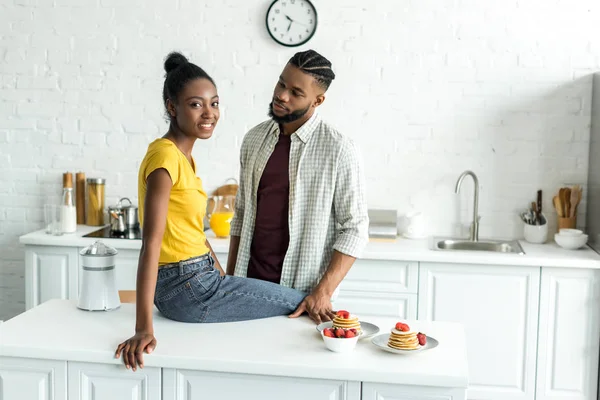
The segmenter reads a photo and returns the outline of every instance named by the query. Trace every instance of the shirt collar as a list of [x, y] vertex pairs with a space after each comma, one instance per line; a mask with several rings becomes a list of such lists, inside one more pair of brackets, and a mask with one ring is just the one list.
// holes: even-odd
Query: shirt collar
[[[315, 111], [309, 120], [307, 121], [298, 129], [292, 135], [296, 135], [302, 142], [306, 143], [311, 137], [314, 132], [321, 121], [321, 117], [316, 110]], [[279, 124], [272, 120], [271, 134], [278, 136], [280, 133]]]

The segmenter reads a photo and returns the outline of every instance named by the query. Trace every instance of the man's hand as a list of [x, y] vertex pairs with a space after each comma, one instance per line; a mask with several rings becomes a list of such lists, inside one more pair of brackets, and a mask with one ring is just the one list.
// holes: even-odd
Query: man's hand
[[324, 292], [315, 290], [302, 301], [294, 313], [289, 316], [291, 318], [296, 318], [306, 311], [311, 319], [316, 323], [319, 324], [323, 322], [332, 320], [335, 314], [332, 310], [331, 297]]

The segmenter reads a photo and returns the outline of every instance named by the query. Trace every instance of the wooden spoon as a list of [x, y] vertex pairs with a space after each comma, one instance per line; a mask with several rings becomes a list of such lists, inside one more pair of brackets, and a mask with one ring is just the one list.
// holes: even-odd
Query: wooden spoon
[[576, 212], [577, 206], [579, 202], [579, 197], [580, 191], [575, 188], [574, 187], [572, 191], [571, 189], [570, 198], [570, 212], [569, 217], [573, 218], [576, 214]]
[[566, 189], [565, 187], [564, 193], [565, 215], [567, 217], [569, 217], [571, 212], [571, 189], [567, 187]]
[[583, 194], [582, 195], [583, 190], [579, 185], [575, 185], [578, 187], [577, 190], [578, 194], [577, 195], [577, 203], [575, 206], [575, 215], [577, 215], [578, 206], [581, 202]]
[[566, 188], [560, 188], [559, 193], [559, 197], [561, 205], [561, 213], [563, 217], [565, 217], [569, 214], [566, 214], [566, 198], [565, 194]]
[[561, 202], [559, 197], [558, 195], [553, 197], [553, 204], [556, 210], [558, 217], [563, 217], [563, 210]]

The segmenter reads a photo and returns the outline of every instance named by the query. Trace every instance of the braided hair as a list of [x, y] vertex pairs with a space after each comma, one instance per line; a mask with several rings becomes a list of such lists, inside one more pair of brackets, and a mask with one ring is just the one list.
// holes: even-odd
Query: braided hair
[[[216, 88], [216, 86], [213, 80], [203, 69], [196, 65], [189, 62], [187, 58], [180, 53], [176, 52], [171, 52], [166, 58], [164, 63], [165, 75], [165, 80], [163, 88], [163, 103], [166, 107], [167, 98], [176, 103], [179, 94], [188, 82], [197, 79], [208, 79]], [[171, 120], [171, 118], [167, 109], [167, 115]]]
[[305, 73], [314, 77], [318, 85], [326, 91], [329, 87], [331, 83], [335, 78], [335, 75], [333, 71], [331, 62], [314, 50], [309, 50], [296, 53], [289, 61], [289, 63], [297, 67]]

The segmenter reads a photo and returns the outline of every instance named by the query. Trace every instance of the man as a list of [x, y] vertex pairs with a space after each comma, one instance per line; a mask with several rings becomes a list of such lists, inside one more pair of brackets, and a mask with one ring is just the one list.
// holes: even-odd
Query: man
[[231, 239], [226, 273], [271, 281], [309, 293], [291, 317], [297, 317], [306, 311], [316, 323], [331, 320], [333, 316], [331, 297], [368, 241], [368, 219], [362, 163], [353, 142], [325, 123], [315, 111], [325, 101], [325, 93], [335, 76], [329, 61], [312, 49], [294, 55], [285, 67], [277, 83], [269, 109], [270, 119], [249, 130], [243, 141], [240, 158], [241, 167], [240, 182], [230, 234]]

